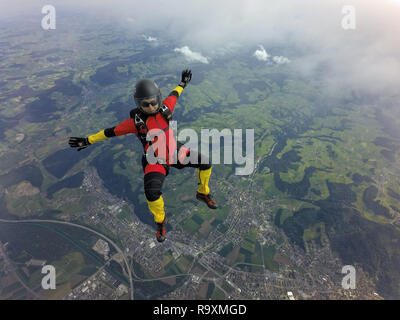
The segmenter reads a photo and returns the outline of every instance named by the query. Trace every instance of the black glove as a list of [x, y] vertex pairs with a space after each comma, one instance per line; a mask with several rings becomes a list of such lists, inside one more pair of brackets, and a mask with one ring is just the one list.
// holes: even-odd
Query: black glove
[[187, 84], [191, 81], [192, 75], [192, 73], [190, 69], [185, 69], [187, 70], [182, 71], [182, 75], [180, 84], [178, 84], [184, 88], [185, 88]]
[[77, 148], [79, 149], [76, 151], [79, 151], [86, 148], [91, 144], [88, 140], [88, 138], [70, 137], [69, 142], [70, 147]]

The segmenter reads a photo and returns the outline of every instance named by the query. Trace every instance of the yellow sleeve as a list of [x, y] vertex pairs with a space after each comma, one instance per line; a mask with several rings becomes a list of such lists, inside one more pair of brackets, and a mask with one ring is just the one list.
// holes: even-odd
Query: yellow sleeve
[[182, 87], [178, 85], [177, 87], [172, 90], [175, 91], [179, 94], [177, 95], [180, 96], [181, 92], [182, 94], [183, 88]]
[[88, 136], [88, 139], [89, 143], [93, 144], [93, 143], [101, 141], [107, 139], [107, 138], [104, 133], [104, 130], [101, 131], [95, 134]]

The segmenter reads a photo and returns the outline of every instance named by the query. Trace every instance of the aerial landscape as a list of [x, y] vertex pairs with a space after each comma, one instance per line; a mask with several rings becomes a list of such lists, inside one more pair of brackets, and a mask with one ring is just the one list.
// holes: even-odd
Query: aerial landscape
[[[314, 66], [312, 72], [303, 72], [310, 64], [310, 59], [322, 54], [296, 40], [284, 43], [271, 30], [266, 37], [239, 35], [232, 41], [223, 30], [212, 39], [204, 27], [192, 39], [183, 30], [186, 23], [162, 21], [157, 29], [153, 25], [170, 5], [154, 2], [161, 7], [152, 14], [152, 28], [143, 26], [145, 9], [132, 10], [140, 3], [132, 0], [131, 13], [120, 8], [108, 9], [106, 4], [55, 3], [57, 24], [54, 30], [44, 30], [41, 24], [43, 2], [23, 10], [16, 6], [14, 15], [1, 17], [0, 25], [0, 300], [51, 299], [78, 300], [104, 299], [133, 300], [285, 300], [400, 299], [400, 91], [394, 89], [400, 74], [399, 44], [390, 45], [397, 34], [385, 34], [374, 54], [398, 54], [387, 58], [363, 59], [352, 69], [344, 62], [352, 49], [364, 42], [350, 35], [356, 44], [338, 49], [339, 37], [318, 36], [316, 31], [310, 32], [310, 39], [325, 41], [320, 50], [334, 51]], [[190, 128], [200, 135], [201, 129], [254, 129], [254, 170], [248, 175], [236, 175], [234, 169], [243, 165], [214, 163], [210, 187], [219, 207], [213, 211], [196, 199], [196, 171], [190, 168], [179, 170], [171, 169], [162, 190], [165, 203], [167, 238], [162, 244], [156, 241], [153, 217], [148, 208], [143, 190], [142, 145], [133, 134], [107, 139], [78, 152], [67, 145], [69, 137], [85, 137], [121, 123], [136, 105], [132, 95], [138, 79], [149, 78], [158, 83], [164, 98], [179, 84], [181, 71], [190, 67], [193, 78], [179, 98], [173, 116], [179, 131]], [[42, 284], [44, 265], [54, 265], [57, 274], [55, 290], [46, 290]], [[349, 290], [342, 286], [342, 268], [349, 265], [356, 269], [356, 288]], [[241, 12], [242, 1], [233, 1], [232, 17], [241, 14], [244, 22], [255, 13], [263, 1], [253, 1], [254, 7]], [[165, 15], [165, 19], [178, 20], [184, 9], [194, 15], [195, 10], [206, 11], [188, 1], [184, 8]], [[340, 29], [342, 3], [330, 7], [338, 10], [335, 28]], [[400, 14], [400, 6], [387, 2], [385, 9]], [[221, 13], [207, 17], [232, 25]], [[307, 21], [307, 9], [294, 15]], [[388, 63], [387, 74], [378, 68]], [[364, 27], [361, 17], [355, 31]], [[287, 32], [289, 27], [273, 30]], [[372, 12], [359, 10], [368, 17]], [[377, 33], [385, 31], [383, 24]]]

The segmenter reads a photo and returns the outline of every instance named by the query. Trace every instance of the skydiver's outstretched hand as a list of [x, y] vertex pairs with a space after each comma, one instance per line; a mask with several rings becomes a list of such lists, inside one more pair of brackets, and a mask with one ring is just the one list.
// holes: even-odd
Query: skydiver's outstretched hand
[[76, 151], [79, 151], [88, 147], [90, 144], [88, 140], [88, 138], [72, 137], [70, 137], [69, 142], [70, 147], [77, 148], [79, 149]]
[[187, 69], [182, 71], [181, 83], [179, 85], [185, 88], [187, 84], [191, 81], [192, 75], [192, 73], [190, 69]]

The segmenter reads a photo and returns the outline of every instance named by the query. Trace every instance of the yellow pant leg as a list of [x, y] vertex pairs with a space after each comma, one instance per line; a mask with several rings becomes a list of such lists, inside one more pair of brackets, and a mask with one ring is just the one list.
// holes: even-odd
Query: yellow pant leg
[[154, 221], [157, 223], [162, 223], [165, 217], [164, 207], [164, 203], [163, 198], [161, 195], [158, 200], [152, 201], [147, 201], [149, 209], [153, 214], [154, 216]]
[[213, 168], [210, 168], [206, 170], [200, 170], [198, 167], [197, 171], [198, 181], [199, 186], [197, 190], [197, 192], [204, 194], [209, 194], [210, 190], [208, 185], [212, 169]]

